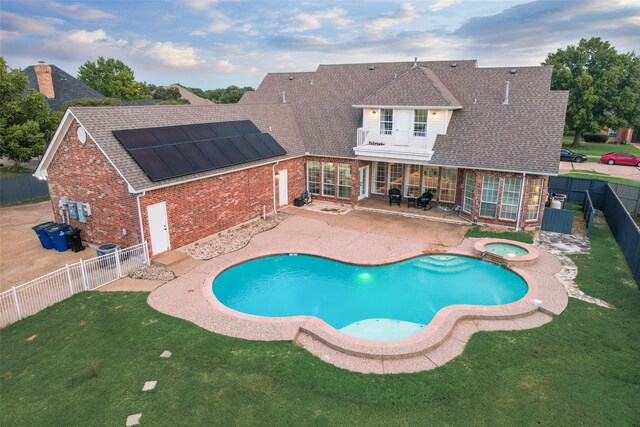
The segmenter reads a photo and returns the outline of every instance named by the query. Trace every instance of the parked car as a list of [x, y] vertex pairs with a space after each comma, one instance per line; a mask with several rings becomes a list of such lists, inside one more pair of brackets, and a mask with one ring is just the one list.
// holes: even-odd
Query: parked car
[[581, 163], [586, 161], [587, 160], [587, 156], [579, 153], [575, 153], [567, 149], [561, 149], [560, 152], [560, 160], [563, 161], [568, 161]]
[[610, 152], [612, 153], [603, 154], [601, 157], [601, 162], [611, 165], [617, 164], [622, 165], [630, 165], [640, 167], [640, 157], [634, 155], [630, 153], [622, 152]]

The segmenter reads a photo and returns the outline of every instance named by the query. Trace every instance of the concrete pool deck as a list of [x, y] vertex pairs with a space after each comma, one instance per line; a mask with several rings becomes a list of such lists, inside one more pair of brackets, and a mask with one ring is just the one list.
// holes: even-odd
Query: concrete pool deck
[[[239, 313], [220, 304], [211, 291], [211, 284], [214, 277], [228, 267], [255, 257], [283, 253], [308, 253], [359, 264], [375, 264], [386, 263], [432, 252], [446, 252], [474, 256], [474, 239], [462, 239], [467, 227], [419, 220], [394, 218], [389, 224], [386, 217], [381, 220], [388, 226], [395, 224], [395, 233], [389, 233], [389, 228], [365, 220], [370, 213], [354, 211], [341, 216], [316, 213], [290, 215], [275, 228], [254, 236], [249, 244], [242, 249], [205, 261], [188, 273], [162, 286], [151, 293], [148, 299], [150, 305], [161, 312], [185, 319], [216, 333], [252, 340], [292, 340], [325, 361], [341, 368], [364, 373], [389, 373], [414, 372], [435, 368], [460, 355], [472, 334], [480, 330], [508, 330], [538, 327], [550, 321], [566, 307], [568, 298], [564, 288], [553, 275], [561, 270], [561, 263], [553, 256], [542, 250], [537, 264], [513, 270], [528, 281], [530, 291], [524, 298], [514, 303], [496, 307], [451, 306], [441, 310], [425, 329], [412, 337], [390, 342], [365, 340], [343, 334], [319, 319], [307, 316], [284, 318], [267, 318]], [[447, 239], [439, 239], [436, 231], [443, 226], [452, 227]]]

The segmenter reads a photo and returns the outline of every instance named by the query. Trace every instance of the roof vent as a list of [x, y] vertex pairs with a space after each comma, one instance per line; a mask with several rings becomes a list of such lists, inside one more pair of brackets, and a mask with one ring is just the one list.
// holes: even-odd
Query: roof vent
[[39, 64], [45, 64], [46, 62], [42, 60], [38, 61]]
[[517, 70], [514, 68], [509, 70], [509, 74], [514, 75], [517, 73]]
[[292, 75], [291, 75], [287, 78], [290, 80], [294, 80], [295, 77]]
[[64, 81], [68, 80], [67, 75], [63, 74], [59, 74], [59, 79], [63, 81]]
[[282, 103], [286, 103], [286, 94], [284, 90], [282, 93]]
[[416, 68], [418, 66], [417, 61], [418, 58], [416, 57], [415, 56], [414, 61], [412, 68]]
[[451, 63], [450, 66], [451, 68], [455, 68], [457, 67], [457, 63], [455, 62]]
[[509, 81], [506, 81], [505, 92], [504, 98], [502, 104], [504, 105], [508, 105], [509, 103], [509, 88], [510, 84]]
[[374, 70], [375, 69], [375, 65], [370, 65], [369, 68], [369, 70]]

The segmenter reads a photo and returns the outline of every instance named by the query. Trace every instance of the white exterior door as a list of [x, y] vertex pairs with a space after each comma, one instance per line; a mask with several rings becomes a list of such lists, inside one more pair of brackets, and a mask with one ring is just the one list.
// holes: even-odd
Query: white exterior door
[[412, 110], [397, 110], [397, 118], [394, 129], [394, 144], [402, 146], [409, 146], [409, 134], [412, 116]]
[[361, 200], [369, 196], [369, 190], [368, 192], [369, 184], [369, 166], [359, 167], [358, 176], [358, 189], [359, 187], [358, 196], [358, 200]]
[[284, 169], [279, 171], [279, 206], [284, 206], [288, 205], [288, 186], [287, 171], [288, 170]]
[[152, 254], [155, 255], [166, 251], [170, 249], [170, 240], [168, 226], [168, 222], [165, 202], [154, 204], [147, 207], [148, 221], [149, 231], [151, 239]]

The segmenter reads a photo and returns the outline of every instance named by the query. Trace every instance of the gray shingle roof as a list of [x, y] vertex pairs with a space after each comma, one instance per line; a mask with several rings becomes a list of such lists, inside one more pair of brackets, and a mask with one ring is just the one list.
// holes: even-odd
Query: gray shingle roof
[[[439, 61], [418, 63], [428, 71], [422, 70], [443, 98], [454, 104], [462, 105], [462, 109], [454, 111], [447, 134], [438, 136], [431, 163], [436, 165], [553, 174], [558, 174], [558, 153], [561, 143], [568, 92], [550, 90], [551, 68], [545, 66], [519, 67], [514, 75], [510, 73], [511, 68], [478, 68], [475, 61], [455, 61], [456, 67], [451, 66], [453, 61]], [[286, 102], [291, 104], [307, 151], [313, 154], [332, 156], [354, 157], [353, 148], [356, 144], [356, 130], [362, 123], [362, 109], [352, 107], [411, 71], [412, 62], [396, 63], [322, 65], [313, 73], [291, 73], [295, 78], [291, 81], [286, 73], [268, 74], [252, 96], [242, 98], [241, 104], [282, 103], [282, 92], [286, 91]], [[510, 82], [510, 104], [502, 105], [506, 80]]]
[[[112, 107], [70, 107], [71, 111], [135, 190], [140, 191], [220, 174], [242, 168], [302, 155], [305, 151], [290, 105], [254, 105], [224, 104], [226, 105], [202, 106], [178, 105], [170, 106]], [[251, 162], [238, 166], [218, 169], [156, 182], [152, 182], [114, 136], [111, 131], [116, 130], [228, 121], [233, 120], [250, 120], [263, 132], [271, 134], [286, 151], [286, 155], [262, 161]]]
[[[84, 98], [104, 98], [104, 96], [95, 90], [54, 65], [50, 65], [51, 69], [51, 74], [55, 98], [46, 98], [52, 110], [57, 110], [61, 109], [64, 103], [70, 100]], [[34, 66], [28, 66], [23, 71], [29, 82], [29, 86], [39, 92], [39, 87], [35, 73]]]
[[460, 107], [460, 104], [442, 82], [438, 78], [433, 71], [425, 67], [414, 67], [389, 83], [383, 86], [375, 92], [356, 104], [360, 106], [427, 106]]

